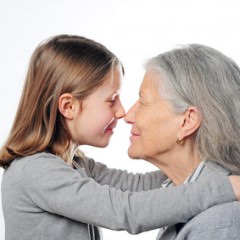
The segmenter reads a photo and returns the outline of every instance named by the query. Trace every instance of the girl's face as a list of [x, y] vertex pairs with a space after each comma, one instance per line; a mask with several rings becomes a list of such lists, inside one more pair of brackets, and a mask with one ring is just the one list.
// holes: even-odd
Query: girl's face
[[121, 83], [123, 77], [121, 67], [116, 67], [106, 75], [105, 83], [101, 86], [95, 90], [95, 91], [82, 101], [79, 101], [79, 108], [77, 113], [75, 117], [72, 121], [70, 130], [74, 141], [80, 145], [89, 145], [99, 147], [104, 147], [108, 145], [110, 138], [113, 133], [113, 131], [117, 124], [117, 120], [124, 117], [125, 113], [124, 109], [120, 101], [119, 95], [119, 91]]

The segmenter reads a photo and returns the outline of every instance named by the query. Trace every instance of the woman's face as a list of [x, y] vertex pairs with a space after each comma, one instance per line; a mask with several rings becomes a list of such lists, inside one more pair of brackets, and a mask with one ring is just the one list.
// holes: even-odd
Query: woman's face
[[[130, 141], [131, 141], [128, 153], [131, 158], [140, 158], [148, 160], [153, 160], [159, 157], [172, 151], [176, 145], [177, 134], [179, 125], [181, 121], [180, 114], [176, 114], [173, 110], [169, 102], [163, 99], [159, 94], [159, 90], [153, 80], [153, 78], [159, 77], [154, 72], [149, 70], [145, 74], [143, 81], [140, 87], [139, 98], [137, 102], [133, 105], [126, 115], [125, 119], [127, 123], [132, 124], [131, 134]], [[161, 89], [161, 79], [159, 79], [160, 82], [159, 85]]]
[[104, 84], [98, 88], [91, 94], [87, 98], [82, 101], [79, 107], [79, 111], [76, 117], [73, 122], [72, 129], [72, 134], [74, 141], [81, 145], [90, 145], [98, 147], [104, 147], [108, 145], [110, 138], [113, 133], [113, 129], [117, 126], [117, 120], [125, 116], [125, 112], [119, 98], [119, 91], [121, 83], [122, 77], [122, 71], [120, 67], [116, 67], [106, 75]]

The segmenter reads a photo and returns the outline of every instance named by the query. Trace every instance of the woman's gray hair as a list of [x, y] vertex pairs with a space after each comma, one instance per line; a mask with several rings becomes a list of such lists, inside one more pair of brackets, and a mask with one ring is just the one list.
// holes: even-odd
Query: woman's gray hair
[[163, 89], [159, 89], [161, 96], [170, 101], [177, 112], [183, 112], [190, 106], [196, 106], [201, 113], [203, 120], [200, 128], [197, 133], [196, 142], [200, 153], [202, 157], [215, 161], [222, 165], [234, 173], [240, 173], [240, 70], [235, 62], [215, 49], [206, 46], [195, 44], [191, 44], [159, 55], [149, 60], [146, 64], [146, 70], [155, 70], [160, 77], [163, 83]]

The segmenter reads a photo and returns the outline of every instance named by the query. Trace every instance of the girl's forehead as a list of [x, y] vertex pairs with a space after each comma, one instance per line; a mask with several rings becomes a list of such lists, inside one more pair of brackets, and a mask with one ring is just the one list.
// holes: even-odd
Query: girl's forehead
[[113, 73], [109, 72], [104, 78], [103, 84], [98, 87], [88, 98], [90, 98], [94, 96], [104, 97], [111, 97], [119, 93], [121, 87], [121, 83], [122, 77], [119, 71], [117, 70], [116, 69]]
[[116, 89], [117, 88], [119, 89], [121, 86], [122, 81], [123, 77], [122, 69], [119, 67], [115, 67], [113, 68], [109, 71], [105, 77], [104, 82], [104, 84], [102, 86]]

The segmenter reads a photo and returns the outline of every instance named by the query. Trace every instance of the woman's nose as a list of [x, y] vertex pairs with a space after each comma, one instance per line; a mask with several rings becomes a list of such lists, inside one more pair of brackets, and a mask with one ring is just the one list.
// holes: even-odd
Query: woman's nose
[[137, 103], [135, 103], [128, 111], [125, 115], [125, 118], [124, 119], [126, 123], [133, 124], [135, 120], [135, 111]]

